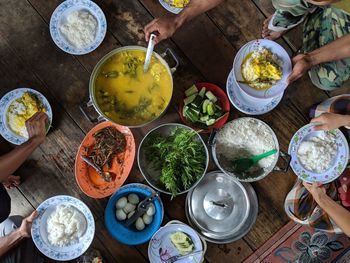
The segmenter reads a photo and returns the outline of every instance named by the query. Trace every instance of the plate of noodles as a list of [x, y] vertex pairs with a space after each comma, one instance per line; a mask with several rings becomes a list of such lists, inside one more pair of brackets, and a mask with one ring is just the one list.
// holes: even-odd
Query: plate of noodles
[[243, 92], [252, 97], [260, 99], [272, 99], [282, 94], [287, 86], [287, 79], [292, 71], [292, 65], [290, 57], [283, 47], [273, 41], [262, 39], [257, 39], [249, 42], [239, 50], [234, 60], [233, 67], [233, 71], [237, 85]]
[[41, 203], [37, 209], [39, 215], [33, 222], [31, 232], [33, 241], [39, 251], [49, 258], [59, 261], [67, 261], [72, 260], [82, 255], [89, 247], [93, 240], [95, 232], [95, 223], [94, 218], [89, 208], [80, 200], [70, 196], [63, 195], [59, 195], [50, 198]]

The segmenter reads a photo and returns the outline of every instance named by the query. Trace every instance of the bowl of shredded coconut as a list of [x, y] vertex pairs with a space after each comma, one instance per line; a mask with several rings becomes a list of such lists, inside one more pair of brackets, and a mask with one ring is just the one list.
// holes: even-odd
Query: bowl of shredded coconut
[[291, 140], [288, 151], [292, 158], [291, 167], [296, 175], [303, 180], [310, 183], [315, 182], [328, 183], [336, 179], [343, 172], [346, 167], [349, 155], [349, 148], [345, 137], [339, 129], [336, 129], [332, 131], [314, 131], [314, 124], [308, 124], [298, 130], [294, 135]]
[[32, 225], [32, 236], [34, 243], [41, 252], [46, 256], [55, 260], [66, 261], [74, 259], [83, 254], [89, 247], [93, 240], [95, 231], [95, 222], [90, 210], [83, 202], [70, 196], [65, 196], [55, 196], [44, 201], [37, 209], [39, 215]]
[[50, 31], [52, 38], [57, 46], [66, 52], [71, 54], [80, 55], [86, 54], [91, 52], [101, 44], [105, 36], [107, 27], [106, 19], [102, 11], [98, 6], [98, 5], [91, 1], [81, 0], [68, 0], [60, 4], [53, 13], [50, 22]]
[[[277, 138], [272, 129], [265, 123], [259, 119], [248, 117], [239, 118], [225, 124], [216, 134], [211, 142], [214, 161], [223, 172], [237, 178], [238, 180], [248, 182], [256, 181], [261, 179], [268, 175], [275, 167], [279, 158], [279, 146]], [[234, 171], [232, 164], [233, 159], [234, 160], [258, 155], [276, 149], [277, 153], [261, 160], [245, 172], [240, 174]]]

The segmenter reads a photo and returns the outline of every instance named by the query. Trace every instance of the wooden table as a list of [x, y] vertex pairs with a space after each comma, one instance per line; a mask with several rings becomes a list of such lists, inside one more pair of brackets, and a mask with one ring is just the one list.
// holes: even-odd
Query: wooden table
[[[76, 152], [84, 136], [93, 126], [81, 113], [78, 106], [82, 102], [88, 100], [88, 84], [92, 69], [103, 55], [115, 48], [127, 45], [137, 45], [146, 46], [142, 29], [154, 17], [168, 14], [156, 0], [106, 0], [96, 1], [105, 13], [108, 23], [107, 34], [101, 46], [90, 54], [82, 56], [71, 56], [61, 51], [51, 40], [48, 26], [51, 14], [61, 1], [57, 0], [27, 0], [7, 1], [1, 0], [0, 5], [0, 96], [17, 87], [33, 87], [43, 93], [49, 100], [53, 108], [54, 118], [53, 127], [45, 141], [16, 173], [21, 176], [23, 182], [19, 188], [9, 191], [12, 198], [12, 213], [26, 215], [46, 199], [54, 195], [65, 194], [79, 198], [91, 208], [96, 221], [96, 233], [93, 245], [101, 251], [108, 262], [147, 262], [147, 244], [134, 247], [122, 245], [111, 238], [104, 227], [103, 214], [107, 199], [95, 200], [84, 195], [75, 182], [74, 173], [74, 163]], [[265, 18], [274, 11], [269, 0], [248, 0], [244, 1], [228, 1], [207, 13], [200, 16], [177, 32], [171, 40], [164, 41], [155, 48], [159, 53], [169, 47], [174, 50], [182, 64], [174, 75], [174, 97], [166, 115], [144, 128], [132, 129], [137, 145], [148, 130], [162, 123], [179, 121], [177, 106], [184, 90], [196, 82], [203, 81], [215, 83], [225, 89], [225, 84], [236, 52], [246, 42], [260, 37], [261, 26]], [[295, 179], [294, 174], [290, 170], [287, 174], [274, 172], [266, 178], [253, 184], [259, 199], [259, 213], [256, 223], [250, 232], [241, 240], [225, 245], [209, 244], [206, 258], [206, 262], [241, 262], [251, 254], [289, 220], [283, 210], [283, 202]], [[307, 75], [289, 87], [280, 105], [271, 112], [259, 117], [273, 128], [277, 135], [282, 150], [286, 152], [291, 136], [302, 126], [308, 122], [308, 107], [325, 99], [331, 95], [312, 86]], [[185, 196], [176, 197], [172, 202], [167, 196], [162, 195], [165, 208], [165, 221], [176, 219], [186, 222], [184, 207]], [[301, 46], [301, 31], [292, 31], [279, 41], [291, 55]], [[132, 171], [126, 182], [145, 182], [135, 163]], [[0, 137], [0, 150], [3, 154], [12, 147]], [[218, 169], [211, 163], [210, 170]], [[238, 113], [233, 107], [231, 113]]]

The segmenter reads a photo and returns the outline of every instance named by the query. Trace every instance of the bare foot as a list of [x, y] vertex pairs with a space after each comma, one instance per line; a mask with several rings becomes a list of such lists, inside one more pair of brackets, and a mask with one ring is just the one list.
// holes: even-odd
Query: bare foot
[[266, 39], [271, 40], [275, 40], [279, 38], [288, 31], [282, 31], [278, 32], [270, 30], [268, 27], [270, 21], [272, 17], [272, 15], [266, 19], [265, 20], [263, 24], [262, 35], [263, 38]]

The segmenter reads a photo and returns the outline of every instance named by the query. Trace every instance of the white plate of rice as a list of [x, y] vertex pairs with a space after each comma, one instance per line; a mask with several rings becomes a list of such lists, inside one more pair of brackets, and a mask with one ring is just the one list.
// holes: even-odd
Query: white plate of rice
[[293, 136], [290, 142], [288, 152], [291, 156], [291, 167], [296, 175], [302, 180], [310, 183], [317, 182], [325, 184], [333, 181], [339, 177], [347, 166], [349, 155], [349, 147], [346, 139], [342, 132], [338, 129], [331, 131], [314, 131], [314, 124], [308, 124], [299, 129]]
[[97, 48], [102, 42], [106, 34], [107, 28], [107, 24], [105, 16], [100, 7], [92, 1], [88, 0], [67, 0], [62, 3], [56, 8], [51, 17], [50, 24], [50, 33], [53, 40], [58, 47], [69, 54], [78, 55], [83, 55], [91, 52]]
[[32, 238], [38, 250], [46, 256], [54, 260], [61, 261], [66, 261], [75, 259], [82, 255], [89, 247], [93, 240], [95, 232], [95, 224], [93, 216], [90, 210], [82, 201], [70, 196], [59, 195], [45, 200], [37, 209], [39, 216], [33, 223], [31, 231], [32, 233]]

